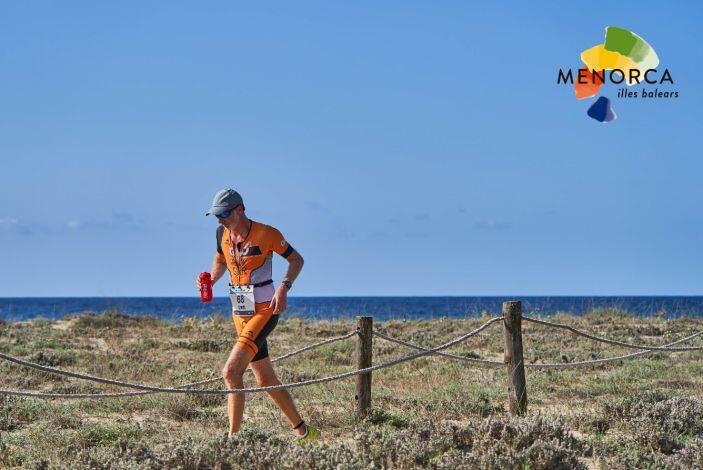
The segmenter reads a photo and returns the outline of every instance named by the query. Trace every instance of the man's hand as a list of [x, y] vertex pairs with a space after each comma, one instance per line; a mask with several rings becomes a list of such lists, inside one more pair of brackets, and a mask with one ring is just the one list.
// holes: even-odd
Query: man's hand
[[[214, 286], [227, 270], [227, 266], [223, 256], [216, 254], [213, 261], [210, 273], [211, 277], [212, 285]], [[201, 287], [201, 283], [198, 275], [196, 278], [195, 284], [199, 292]]]
[[269, 308], [273, 308], [273, 314], [277, 314], [282, 313], [286, 310], [287, 302], [287, 293], [288, 289], [283, 285], [281, 284], [277, 289], [270, 303]]

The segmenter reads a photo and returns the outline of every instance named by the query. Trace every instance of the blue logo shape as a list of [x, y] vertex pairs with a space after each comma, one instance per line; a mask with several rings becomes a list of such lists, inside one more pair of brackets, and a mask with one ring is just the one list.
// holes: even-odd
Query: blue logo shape
[[588, 116], [600, 122], [608, 122], [613, 121], [616, 117], [616, 115], [612, 109], [611, 105], [611, 101], [608, 97], [600, 96], [589, 108], [587, 112]]

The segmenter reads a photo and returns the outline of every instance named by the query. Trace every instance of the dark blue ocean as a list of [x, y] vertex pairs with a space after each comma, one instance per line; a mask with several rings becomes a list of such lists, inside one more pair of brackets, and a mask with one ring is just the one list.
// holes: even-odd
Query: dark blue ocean
[[[549, 314], [565, 312], [577, 315], [594, 309], [617, 308], [634, 314], [646, 316], [662, 314], [669, 318], [684, 316], [703, 317], [703, 296], [617, 296], [601, 297], [573, 296], [471, 297], [295, 297], [291, 296], [286, 314], [312, 319], [328, 319], [351, 318], [357, 315], [371, 315], [378, 320], [397, 319], [431, 319], [443, 317], [461, 318], [480, 315], [484, 310], [490, 313], [500, 313], [503, 300], [523, 300], [523, 312], [531, 314]], [[115, 310], [132, 315], [152, 315], [168, 320], [177, 321], [183, 317], [205, 317], [217, 312], [229, 316], [229, 298], [217, 298], [212, 302], [205, 304], [196, 297], [132, 297], [112, 298], [100, 297], [96, 298], [0, 298], [0, 319], [7, 321], [18, 321], [41, 317], [49, 319], [58, 319], [68, 315], [84, 312], [101, 312]]]

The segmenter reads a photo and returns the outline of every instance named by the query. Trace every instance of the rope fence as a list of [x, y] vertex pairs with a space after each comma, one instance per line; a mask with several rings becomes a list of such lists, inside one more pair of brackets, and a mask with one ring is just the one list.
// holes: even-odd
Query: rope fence
[[632, 349], [641, 349], [653, 351], [696, 351], [703, 350], [703, 346], [689, 347], [652, 346], [638, 344], [634, 344], [605, 338], [592, 335], [588, 333], [565, 324], [553, 322], [527, 317], [521, 317], [526, 321], [550, 327], [564, 329], [571, 331], [571, 332], [589, 339], [607, 344], [619, 346]]
[[[647, 346], [642, 348], [648, 350], [611, 357], [580, 361], [556, 363], [525, 363], [525, 367], [530, 368], [567, 368], [583, 366], [591, 366], [643, 356], [658, 351], [672, 351], [677, 352], [684, 351], [697, 350], [700, 348], [683, 349], [669, 348], [669, 346], [673, 346], [696, 338], [703, 335], [703, 331], [701, 331], [667, 344], [661, 347], [653, 348]], [[496, 366], [502, 366], [506, 364], [501, 361], [480, 359], [448, 353], [436, 352], [433, 354], [452, 359], [483, 365]], [[374, 331], [373, 335], [388, 341], [418, 350], [427, 350], [429, 349], [411, 342], [391, 337], [380, 332]]]
[[[35, 397], [42, 398], [109, 398], [135, 396], [157, 393], [157, 390], [150, 390], [140, 389], [140, 391], [107, 393], [61, 393], [21, 391], [0, 389], [0, 394]], [[84, 374], [80, 374], [52, 367], [42, 365], [10, 356], [0, 353], [0, 358], [27, 367], [59, 375], [69, 376], [84, 380], [110, 384], [127, 387], [132, 384]], [[319, 347], [346, 339], [357, 334], [356, 330], [343, 335], [326, 339], [321, 341], [290, 352], [271, 360], [272, 364], [280, 361]], [[173, 388], [178, 389], [189, 389], [193, 387], [221, 381], [223, 378], [213, 378], [181, 385]], [[250, 367], [246, 371], [251, 371]]]
[[[219, 377], [203, 380], [174, 387], [163, 387], [129, 382], [70, 371], [36, 363], [1, 353], [0, 359], [33, 369], [88, 381], [132, 389], [133, 391], [105, 393], [61, 393], [0, 389], [0, 395], [8, 395], [41, 398], [104, 398], [129, 397], [157, 393], [182, 394], [213, 394], [224, 395], [244, 393], [268, 392], [326, 383], [351, 377], [356, 377], [355, 399], [357, 416], [364, 417], [370, 409], [372, 372], [393, 366], [422, 357], [431, 355], [482, 366], [507, 366], [509, 409], [512, 414], [523, 414], [527, 407], [525, 368], [538, 369], [588, 367], [644, 356], [656, 352], [690, 352], [703, 350], [703, 346], [676, 346], [703, 335], [700, 331], [661, 346], [629, 343], [597, 336], [565, 324], [523, 316], [520, 301], [503, 303], [503, 316], [489, 319], [473, 330], [445, 343], [429, 348], [373, 330], [372, 317], [357, 317], [357, 328], [345, 334], [325, 339], [295, 350], [273, 359], [274, 363], [314, 349], [357, 336], [356, 354], [358, 367], [354, 370], [324, 377], [278, 385], [233, 389], [209, 388], [195, 388], [223, 380]], [[562, 329], [596, 342], [637, 350], [637, 352], [612, 357], [561, 363], [524, 363], [522, 356], [522, 320], [549, 328]], [[443, 351], [478, 334], [497, 322], [502, 322], [505, 344], [503, 361], [477, 358]], [[389, 342], [413, 349], [417, 352], [372, 366], [372, 340], [374, 336]]]
[[[42, 365], [16, 358], [0, 353], [0, 359], [5, 359], [21, 365], [40, 370], [90, 381], [153, 392], [168, 393], [224, 394], [232, 394], [274, 391], [329, 382], [362, 374], [385, 368], [420, 357], [431, 354], [436, 351], [450, 347], [468, 338], [477, 334], [484, 329], [494, 323], [502, 319], [494, 318], [472, 331], [440, 346], [373, 366], [326, 377], [279, 385], [234, 389], [203, 389], [162, 387], [145, 385], [98, 377], [64, 370]], [[83, 394], [85, 398], [96, 398], [101, 394]], [[29, 393], [36, 393], [30, 396], [41, 396], [42, 392], [19, 392], [24, 394]], [[0, 390], [0, 393], [13, 394], [11, 390]]]
[[[440, 352], [435, 352], [432, 354], [439, 356], [472, 363], [484, 365], [499, 366], [503, 366], [505, 362], [499, 361], [479, 359], [450, 353]], [[374, 330], [373, 335], [388, 341], [418, 350], [429, 351], [430, 349], [410, 342], [395, 338], [389, 336]]]

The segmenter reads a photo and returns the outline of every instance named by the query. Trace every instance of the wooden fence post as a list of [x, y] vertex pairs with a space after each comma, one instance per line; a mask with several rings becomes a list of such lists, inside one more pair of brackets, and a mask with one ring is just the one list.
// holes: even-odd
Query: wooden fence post
[[[373, 317], [367, 316], [357, 316], [357, 330], [358, 334], [356, 348], [356, 354], [357, 370], [372, 366], [372, 343]], [[363, 418], [368, 414], [371, 404], [371, 390], [372, 372], [356, 375], [355, 400], [357, 418]]]
[[527, 409], [527, 402], [526, 381], [523, 358], [523, 351], [521, 325], [522, 311], [520, 301], [509, 301], [503, 303], [502, 309], [503, 317], [505, 348], [504, 357], [504, 361], [507, 366], [508, 380], [508, 401], [510, 414], [515, 415], [521, 415], [525, 413]]

